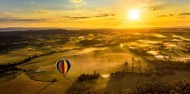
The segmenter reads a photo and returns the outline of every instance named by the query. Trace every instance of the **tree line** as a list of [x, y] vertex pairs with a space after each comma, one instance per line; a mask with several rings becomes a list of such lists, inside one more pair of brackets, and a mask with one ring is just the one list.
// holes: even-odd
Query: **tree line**
[[79, 76], [77, 80], [80, 81], [94, 80], [99, 78], [100, 76], [100, 74], [98, 72], [97, 74], [95, 70], [93, 74], [84, 74], [84, 73]]

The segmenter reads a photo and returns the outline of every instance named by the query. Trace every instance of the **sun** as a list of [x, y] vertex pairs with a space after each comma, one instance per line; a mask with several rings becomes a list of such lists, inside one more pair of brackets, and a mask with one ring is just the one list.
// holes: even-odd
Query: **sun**
[[130, 10], [128, 13], [128, 18], [131, 20], [138, 20], [140, 17], [140, 11], [138, 10]]

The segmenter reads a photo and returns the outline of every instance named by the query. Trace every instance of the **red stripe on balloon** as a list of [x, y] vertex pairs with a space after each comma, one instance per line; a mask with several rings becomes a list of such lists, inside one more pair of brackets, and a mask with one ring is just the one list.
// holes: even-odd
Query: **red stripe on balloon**
[[64, 59], [62, 62], [62, 67], [61, 65], [62, 71], [63, 75], [65, 73], [65, 69], [64, 65], [65, 67], [64, 63]]

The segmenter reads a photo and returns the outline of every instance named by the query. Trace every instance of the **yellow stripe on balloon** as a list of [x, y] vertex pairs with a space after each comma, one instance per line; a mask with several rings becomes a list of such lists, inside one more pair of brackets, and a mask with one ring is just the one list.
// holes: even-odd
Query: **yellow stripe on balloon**
[[65, 74], [68, 68], [66, 61], [64, 59], [64, 74]]
[[61, 60], [58, 66], [60, 71], [62, 72], [62, 62]]

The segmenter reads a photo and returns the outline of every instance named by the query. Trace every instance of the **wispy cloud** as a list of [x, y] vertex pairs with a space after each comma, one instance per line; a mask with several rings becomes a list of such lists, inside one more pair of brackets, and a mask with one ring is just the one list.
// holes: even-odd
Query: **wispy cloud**
[[67, 18], [72, 20], [85, 19], [91, 18], [93, 17], [83, 16], [64, 16], [61, 18]]
[[64, 18], [72, 20], [80, 20], [84, 19], [97, 18], [109, 17], [113, 17], [117, 15], [113, 13], [103, 13], [105, 14], [101, 14], [93, 16], [65, 16], [61, 17]]
[[36, 10], [33, 12], [38, 13], [52, 13], [50, 11], [46, 10]]
[[6, 12], [0, 12], [0, 17], [8, 17], [12, 16], [10, 13]]
[[47, 19], [31, 19], [17, 18], [0, 18], [0, 22], [36, 22], [43, 21], [47, 21]]
[[112, 13], [104, 13], [106, 14], [101, 14], [94, 17], [107, 17], [116, 16], [116, 14]]
[[170, 17], [175, 15], [173, 14], [164, 14], [156, 16], [157, 17]]
[[23, 18], [23, 16], [19, 14], [12, 14], [8, 12], [0, 12], [0, 22], [28, 22], [41, 21], [45, 21], [48, 19], [42, 19], [28, 18]]
[[83, 0], [70, 0], [71, 2], [76, 3], [83, 3], [85, 1]]
[[21, 17], [23, 15], [19, 14], [12, 14], [8, 12], [0, 12], [0, 18], [13, 17]]
[[88, 3], [83, 0], [70, 0], [70, 1], [75, 7], [79, 7], [83, 6], [87, 4]]
[[33, 4], [36, 2], [32, 1], [29, 3]]
[[183, 12], [185, 13], [181, 13], [178, 15], [190, 15], [190, 12]]
[[153, 11], [160, 10], [164, 8], [166, 8], [164, 7], [168, 4], [166, 2], [156, 1], [158, 2], [153, 1], [151, 2], [147, 2], [149, 3], [142, 4], [142, 8], [143, 7], [149, 10], [149, 11]]
[[176, 17], [179, 18], [187, 18], [183, 16], [179, 16], [181, 17]]

